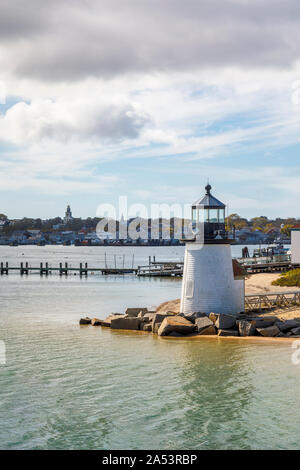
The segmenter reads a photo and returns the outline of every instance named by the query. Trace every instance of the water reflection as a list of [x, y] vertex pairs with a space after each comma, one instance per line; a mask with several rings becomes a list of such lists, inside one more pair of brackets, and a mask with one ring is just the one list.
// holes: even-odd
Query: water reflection
[[252, 400], [251, 369], [245, 358], [243, 345], [232, 342], [212, 339], [212, 340], [191, 341], [187, 340], [167, 340], [172, 349], [176, 348], [175, 355], [177, 364], [180, 371], [180, 387], [182, 391], [178, 405], [181, 409], [185, 409], [184, 420], [186, 429], [182, 436], [182, 446], [189, 448], [221, 448], [232, 447], [234, 436], [238, 436], [238, 444], [240, 448], [247, 440], [247, 433], [242, 421], [249, 412], [249, 404]]

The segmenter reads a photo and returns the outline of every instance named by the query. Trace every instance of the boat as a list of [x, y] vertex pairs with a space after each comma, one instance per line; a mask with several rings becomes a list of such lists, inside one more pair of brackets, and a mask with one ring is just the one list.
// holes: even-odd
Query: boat
[[268, 257], [282, 255], [287, 255], [289, 250], [290, 249], [283, 247], [285, 246], [281, 243], [276, 243], [263, 248], [254, 249], [253, 254], [253, 258], [260, 257]]

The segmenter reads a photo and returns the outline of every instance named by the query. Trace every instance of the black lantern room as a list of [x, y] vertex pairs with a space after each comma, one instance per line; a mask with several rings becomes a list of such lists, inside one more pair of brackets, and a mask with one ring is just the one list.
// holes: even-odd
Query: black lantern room
[[203, 226], [204, 236], [204, 241], [210, 243], [219, 240], [227, 240], [227, 233], [225, 229], [225, 205], [217, 199], [211, 194], [211, 187], [209, 183], [205, 188], [206, 192], [205, 196], [197, 201], [192, 206], [192, 218], [193, 226]]

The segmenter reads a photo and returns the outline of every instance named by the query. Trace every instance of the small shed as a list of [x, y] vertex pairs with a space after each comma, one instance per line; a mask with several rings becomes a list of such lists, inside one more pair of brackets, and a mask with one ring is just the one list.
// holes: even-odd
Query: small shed
[[292, 254], [291, 259], [292, 264], [300, 264], [300, 224], [295, 225], [291, 230], [291, 250]]

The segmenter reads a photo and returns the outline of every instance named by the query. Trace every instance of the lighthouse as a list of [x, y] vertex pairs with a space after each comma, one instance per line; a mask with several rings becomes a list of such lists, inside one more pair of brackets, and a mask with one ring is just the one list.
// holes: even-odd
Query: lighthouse
[[211, 194], [212, 187], [208, 184], [205, 188], [206, 194], [192, 205], [192, 221], [194, 238], [186, 240], [184, 267], [180, 311], [185, 314], [196, 312], [228, 314], [236, 314], [244, 310], [244, 291], [243, 282], [234, 278], [233, 265], [231, 251], [231, 242], [225, 228], [225, 212], [226, 206]]

